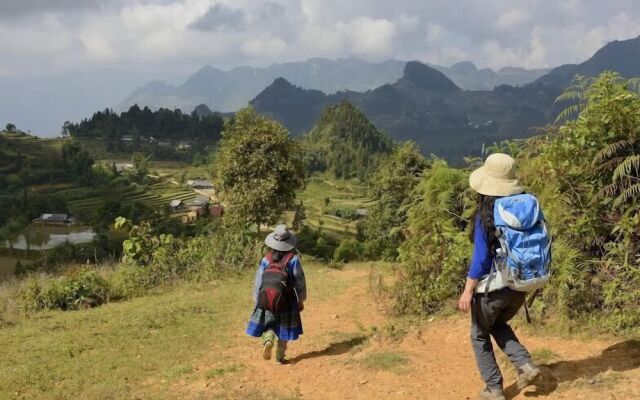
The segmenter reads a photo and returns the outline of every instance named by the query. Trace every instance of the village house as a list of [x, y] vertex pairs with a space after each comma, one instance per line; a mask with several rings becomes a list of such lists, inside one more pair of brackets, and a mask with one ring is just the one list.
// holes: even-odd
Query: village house
[[210, 197], [203, 195], [199, 195], [192, 200], [184, 202], [184, 206], [187, 210], [192, 212], [196, 212], [198, 216], [202, 216], [206, 215], [208, 206], [210, 202]]
[[33, 220], [34, 223], [39, 223], [45, 225], [69, 225], [75, 223], [75, 218], [67, 214], [60, 214], [46, 213]]
[[177, 144], [176, 147], [177, 150], [188, 150], [192, 148], [192, 145], [189, 143], [185, 142], [181, 142]]
[[170, 206], [173, 211], [176, 211], [181, 209], [184, 208], [184, 202], [181, 200], [179, 200], [175, 199], [177, 200], [173, 200], [170, 202]]
[[116, 172], [120, 173], [134, 169], [134, 165], [131, 163], [115, 163], [115, 168]]

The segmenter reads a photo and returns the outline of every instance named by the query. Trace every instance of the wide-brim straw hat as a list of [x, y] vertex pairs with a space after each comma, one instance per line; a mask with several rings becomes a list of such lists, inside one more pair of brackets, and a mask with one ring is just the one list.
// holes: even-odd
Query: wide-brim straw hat
[[496, 153], [489, 156], [485, 161], [483, 166], [472, 172], [469, 179], [469, 183], [472, 189], [483, 195], [489, 196], [502, 197], [510, 196], [523, 193], [524, 189], [515, 175], [515, 161], [511, 156], [501, 153]]
[[287, 229], [286, 225], [277, 225], [272, 233], [268, 234], [265, 240], [265, 244], [270, 248], [277, 251], [290, 251], [294, 249], [297, 243], [297, 239], [295, 235]]

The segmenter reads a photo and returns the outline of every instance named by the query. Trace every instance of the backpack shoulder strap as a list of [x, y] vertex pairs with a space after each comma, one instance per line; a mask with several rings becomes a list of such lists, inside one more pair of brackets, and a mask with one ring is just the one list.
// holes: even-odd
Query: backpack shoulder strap
[[289, 252], [284, 255], [279, 264], [281, 268], [284, 268], [288, 266], [289, 262], [293, 259], [294, 255], [294, 253], [293, 252]]

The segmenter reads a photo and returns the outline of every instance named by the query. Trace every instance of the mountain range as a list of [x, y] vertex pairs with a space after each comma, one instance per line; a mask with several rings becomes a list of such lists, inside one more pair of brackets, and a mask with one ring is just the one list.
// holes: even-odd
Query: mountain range
[[394, 83], [383, 85], [375, 89], [361, 92], [345, 91], [329, 94], [296, 86], [280, 77], [250, 102], [258, 111], [279, 120], [296, 136], [311, 129], [325, 107], [344, 101], [348, 101], [360, 108], [376, 127], [386, 132], [395, 140], [412, 140], [419, 144], [425, 153], [432, 153], [459, 164], [465, 156], [480, 155], [483, 144], [488, 145], [506, 139], [530, 137], [537, 127], [541, 127], [553, 121], [559, 110], [554, 101], [576, 74], [594, 76], [606, 70], [616, 71], [627, 77], [640, 75], [640, 38], [611, 42], [597, 52], [588, 60], [581, 64], [561, 66], [550, 71], [533, 82], [520, 87], [505, 85], [498, 86], [492, 90], [468, 91], [463, 90], [440, 71], [419, 62], [406, 63], [402, 77]]
[[[314, 89], [333, 94], [341, 90], [366, 91], [397, 80], [402, 77], [406, 62], [395, 60], [374, 63], [355, 58], [333, 60], [322, 58], [313, 58], [306, 61], [275, 64], [264, 68], [240, 67], [227, 71], [208, 66], [201, 69], [182, 84], [175, 86], [159, 81], [152, 82], [136, 90], [120, 103], [119, 108], [126, 109], [134, 104], [156, 108], [180, 108], [188, 111], [200, 104], [205, 104], [215, 111], [232, 112], [244, 106], [275, 79], [281, 77], [295, 85], [308, 89]], [[488, 68], [478, 69], [473, 63], [465, 61], [446, 67], [430, 65], [434, 68], [444, 73], [460, 87], [467, 90], [490, 90], [501, 84], [521, 85], [531, 82], [549, 71], [544, 69], [529, 70], [522, 68], [507, 67], [496, 72]]]

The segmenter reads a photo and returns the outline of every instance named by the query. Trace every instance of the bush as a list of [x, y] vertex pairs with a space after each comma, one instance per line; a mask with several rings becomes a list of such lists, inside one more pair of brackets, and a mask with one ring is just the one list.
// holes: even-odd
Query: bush
[[35, 280], [30, 280], [23, 290], [20, 297], [21, 301], [21, 308], [27, 312], [45, 309], [52, 309], [71, 310], [84, 309], [100, 305], [108, 301], [110, 293], [110, 288], [108, 283], [97, 271], [90, 269], [81, 269], [74, 272], [69, 276], [62, 277], [44, 282], [44, 287]]
[[298, 243], [297, 247], [302, 252], [324, 260], [329, 260], [333, 257], [335, 250], [338, 245], [336, 241], [330, 237], [323, 234], [322, 229], [315, 230], [307, 226], [303, 226], [301, 230], [297, 233]]
[[471, 253], [471, 246], [466, 232], [467, 222], [472, 211], [472, 197], [468, 185], [468, 172], [448, 167], [443, 161], [435, 162], [431, 169], [426, 172], [423, 180], [417, 188], [421, 201], [409, 210], [408, 223], [409, 239], [400, 247], [400, 258], [402, 262], [399, 279], [394, 290], [396, 301], [396, 310], [401, 313], [429, 314], [440, 310], [446, 302], [459, 294], [463, 285]]
[[345, 262], [353, 261], [362, 259], [364, 251], [364, 246], [359, 242], [354, 239], [345, 239], [339, 243], [341, 244], [334, 250], [334, 259], [338, 261]]

